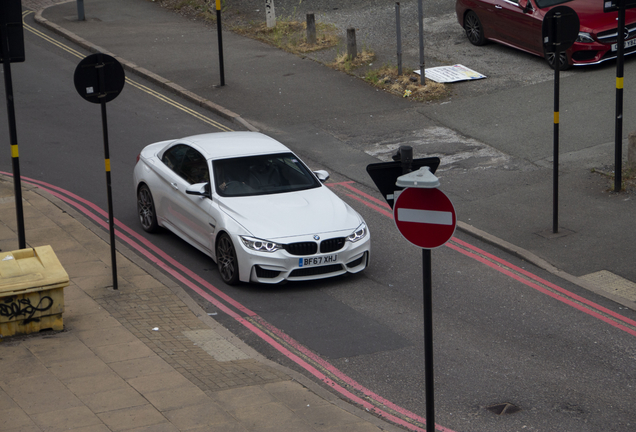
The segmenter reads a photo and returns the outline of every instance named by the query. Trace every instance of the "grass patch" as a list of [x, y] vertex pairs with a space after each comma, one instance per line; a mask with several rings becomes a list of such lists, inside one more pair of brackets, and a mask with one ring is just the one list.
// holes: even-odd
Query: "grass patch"
[[[636, 192], [636, 168], [622, 168], [621, 179], [621, 191], [626, 192]], [[609, 188], [609, 192], [614, 192], [615, 180], [615, 171], [604, 171], [596, 168], [592, 168], [591, 172], [599, 174], [611, 181], [611, 184]]]
[[296, 54], [300, 54], [312, 52], [333, 47], [339, 43], [339, 39], [336, 26], [323, 23], [316, 23], [316, 44], [308, 45], [306, 35], [307, 31], [305, 23], [289, 20], [283, 20], [279, 19], [274, 27], [268, 28], [266, 23], [250, 23], [244, 26], [236, 26], [231, 28], [232, 31], [238, 34], [265, 42], [285, 51]]
[[334, 69], [350, 73], [354, 70], [362, 66], [366, 65], [370, 63], [375, 59], [375, 55], [373, 52], [363, 49], [356, 57], [352, 59], [348, 54], [338, 54], [334, 62], [327, 65]]
[[386, 65], [378, 69], [371, 70], [366, 73], [364, 79], [372, 85], [394, 94], [411, 99], [415, 101], [429, 101], [441, 99], [449, 95], [450, 89], [444, 84], [425, 79], [425, 85], [421, 85], [421, 77], [411, 69], [403, 69], [403, 74], [398, 76], [398, 68], [395, 66], [390, 66]]

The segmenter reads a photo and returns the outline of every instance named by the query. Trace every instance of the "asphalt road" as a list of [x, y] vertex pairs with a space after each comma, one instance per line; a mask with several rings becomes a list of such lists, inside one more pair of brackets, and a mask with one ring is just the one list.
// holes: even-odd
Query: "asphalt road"
[[[635, 313], [579, 288], [458, 232], [455, 244], [433, 251], [437, 423], [457, 431], [515, 431], [519, 430], [626, 431], [635, 425], [632, 362], [636, 356], [632, 335], [611, 324], [607, 311], [636, 319]], [[168, 232], [153, 236], [143, 234], [137, 224], [132, 176], [136, 155], [143, 146], [154, 141], [215, 130], [189, 113], [159, 100], [148, 90], [161, 91], [137, 78], [132, 79], [146, 89], [128, 84], [117, 99], [107, 105], [116, 218], [144, 236], [174, 258], [363, 385], [396, 404], [424, 416], [421, 252], [406, 243], [396, 231], [391, 219], [360, 197], [367, 196], [382, 200], [378, 193], [360, 181], [350, 184], [363, 195], [337, 184], [352, 178], [334, 167], [362, 166], [380, 156], [336, 146], [336, 141], [319, 129], [300, 124], [274, 127], [283, 142], [296, 149], [312, 168], [331, 167], [333, 189], [365, 217], [373, 234], [372, 266], [361, 275], [309, 283], [266, 287], [247, 285], [231, 288], [223, 286], [211, 261]], [[57, 37], [58, 46], [26, 31], [28, 62], [13, 66], [22, 176], [42, 180], [70, 191], [106, 209], [106, 197], [100, 108], [77, 96], [71, 79], [79, 58]], [[297, 366], [193, 293], [209, 313], [219, 313], [218, 320], [271, 358], [293, 367]], [[512, 403], [522, 410], [499, 418], [485, 408], [499, 403]], [[308, 136], [327, 142], [320, 151], [299, 144]], [[10, 158], [0, 160], [0, 170], [11, 172]], [[574, 294], [563, 301], [555, 287]], [[497, 152], [483, 156], [493, 163], [499, 163]], [[8, 137], [6, 122], [0, 123], [0, 136]], [[179, 101], [188, 109], [201, 113], [200, 109]], [[582, 300], [593, 313], [583, 311]], [[0, 117], [6, 118], [6, 108], [1, 108]], [[215, 117], [219, 123], [234, 127]]]

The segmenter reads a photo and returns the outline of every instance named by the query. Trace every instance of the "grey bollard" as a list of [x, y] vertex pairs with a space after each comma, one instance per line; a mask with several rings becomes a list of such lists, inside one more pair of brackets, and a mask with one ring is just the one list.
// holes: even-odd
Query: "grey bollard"
[[268, 28], [272, 28], [276, 26], [276, 18], [275, 11], [274, 0], [265, 0], [266, 20], [267, 29]]
[[315, 45], [317, 41], [316, 34], [316, 32], [315, 17], [313, 13], [310, 13], [306, 15], [307, 34], [307, 44], [310, 45]]
[[79, 21], [85, 21], [84, 1], [85, 0], [77, 0], [78, 20]]
[[356, 58], [357, 56], [357, 46], [356, 42], [355, 29], [353, 28], [348, 28], [347, 31], [347, 54], [349, 59], [352, 60]]
[[628, 169], [632, 170], [636, 170], [636, 132], [631, 132], [628, 137], [628, 159], [627, 166], [628, 164]]

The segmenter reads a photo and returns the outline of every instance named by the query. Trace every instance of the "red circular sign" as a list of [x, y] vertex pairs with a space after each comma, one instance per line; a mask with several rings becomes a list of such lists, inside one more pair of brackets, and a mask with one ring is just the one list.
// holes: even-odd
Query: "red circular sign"
[[432, 249], [442, 246], [453, 236], [456, 226], [456, 216], [454, 207], [449, 198], [441, 191], [435, 188], [407, 188], [401, 192], [395, 202], [393, 213], [396, 225], [401, 234], [412, 244], [425, 249]]

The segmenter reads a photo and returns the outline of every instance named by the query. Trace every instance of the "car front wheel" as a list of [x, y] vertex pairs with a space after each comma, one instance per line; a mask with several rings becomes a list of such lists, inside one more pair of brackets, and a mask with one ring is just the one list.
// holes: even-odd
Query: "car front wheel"
[[239, 281], [238, 261], [233, 244], [229, 236], [224, 233], [220, 237], [217, 243], [216, 250], [216, 259], [219, 271], [220, 274], [224, 282], [230, 285], [236, 285]]
[[468, 11], [465, 16], [464, 21], [464, 28], [468, 39], [473, 45], [480, 46], [485, 44], [486, 40], [484, 36], [483, 28], [481, 22], [475, 12], [471, 11]]
[[140, 186], [138, 190], [137, 203], [139, 219], [143, 229], [147, 232], [156, 232], [158, 228], [157, 218], [153, 199], [149, 188], [145, 185]]

